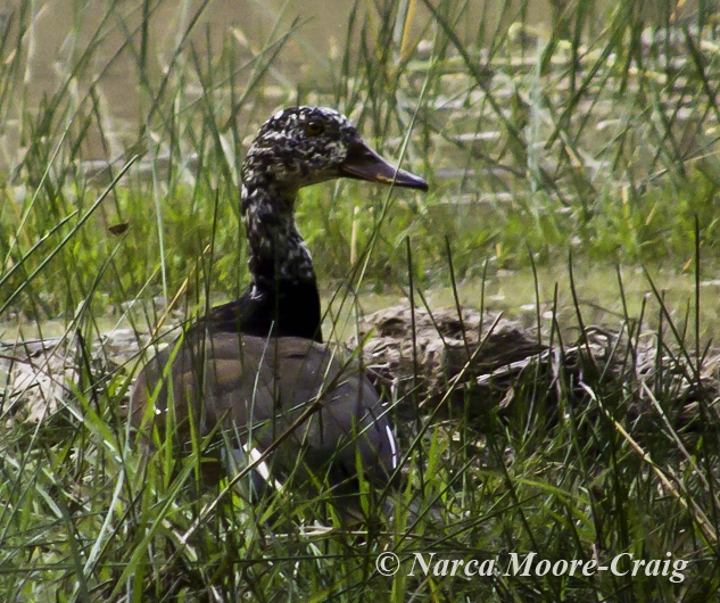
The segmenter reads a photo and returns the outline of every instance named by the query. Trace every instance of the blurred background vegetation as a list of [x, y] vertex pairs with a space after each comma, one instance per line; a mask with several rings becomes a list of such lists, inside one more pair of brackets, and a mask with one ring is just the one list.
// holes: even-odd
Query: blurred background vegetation
[[[704, 256], [717, 257], [718, 140], [716, 5], [711, 2], [463, 2], [434, 4], [430, 1], [307, 3], [265, 3], [237, 2], [8, 2], [4, 14], [0, 91], [2, 191], [0, 199], [0, 308], [39, 320], [70, 314], [91, 292], [112, 311], [136, 296], [171, 296], [191, 273], [190, 291], [235, 297], [247, 281], [242, 230], [237, 221], [238, 171], [245, 147], [259, 126], [278, 107], [297, 104], [331, 105], [353, 117], [368, 140], [383, 154], [428, 178], [433, 188], [428, 196], [398, 191], [390, 200], [382, 189], [341, 182], [304, 190], [297, 217], [327, 291], [348, 274], [351, 259], [374, 241], [361, 282], [351, 283], [358, 291], [397, 294], [392, 284], [407, 280], [404, 239], [411, 236], [417, 282], [430, 288], [447, 285], [447, 238], [451, 243], [456, 276], [467, 283], [536, 265], [550, 268], [565, 264], [569, 253], [596, 266], [648, 265], [679, 276], [691, 266], [693, 218], [699, 215]], [[136, 161], [96, 208], [92, 204], [128, 161]], [[350, 249], [354, 222], [357, 249]], [[34, 270], [53, 255], [42, 271]]]

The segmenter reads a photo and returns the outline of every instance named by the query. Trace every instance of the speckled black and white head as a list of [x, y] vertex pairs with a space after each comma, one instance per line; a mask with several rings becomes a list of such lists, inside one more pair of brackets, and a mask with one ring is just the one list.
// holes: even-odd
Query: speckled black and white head
[[279, 111], [263, 125], [248, 151], [242, 169], [241, 211], [244, 218], [250, 249], [249, 265], [255, 290], [266, 288], [279, 281], [315, 280], [311, 257], [295, 226], [294, 205], [298, 190], [302, 187], [342, 177], [346, 177], [423, 190], [427, 190], [427, 185], [422, 179], [402, 170], [396, 170], [365, 143], [350, 120], [333, 109], [317, 107], [296, 107]]
[[301, 187], [339, 177], [339, 171], [352, 140], [359, 138], [356, 128], [346, 117], [331, 109], [311, 107], [299, 107], [279, 111], [263, 125], [248, 152], [243, 167], [243, 184], [252, 185], [255, 178], [259, 177], [280, 187], [285, 187], [295, 192]]

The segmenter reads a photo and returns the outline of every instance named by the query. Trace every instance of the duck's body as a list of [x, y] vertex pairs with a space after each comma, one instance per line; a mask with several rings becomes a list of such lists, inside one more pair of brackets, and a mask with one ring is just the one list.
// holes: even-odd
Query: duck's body
[[295, 226], [294, 205], [297, 192], [303, 186], [343, 176], [427, 190], [425, 181], [400, 170], [396, 171], [365, 144], [349, 120], [331, 109], [301, 107], [278, 112], [262, 127], [242, 166], [241, 210], [250, 247], [249, 264], [252, 281], [246, 293], [236, 301], [215, 308], [187, 330], [183, 338], [156, 356], [141, 372], [131, 398], [131, 423], [147, 432], [152, 423], [163, 427], [170, 416], [181, 441], [221, 431], [237, 458], [270, 450], [268, 481], [324, 482], [338, 492], [347, 492], [356, 482], [359, 467], [370, 483], [383, 488], [397, 467], [399, 454], [391, 424], [375, 390], [357, 363], [342, 363], [322, 342], [320, 302], [310, 253]]
[[[308, 481], [310, 472], [343, 493], [352, 488], [357, 467], [356, 454], [360, 458], [368, 480], [381, 488], [389, 480], [399, 461], [397, 444], [384, 408], [371, 384], [356, 363], [343, 363], [327, 346], [299, 337], [265, 338], [220, 332], [210, 336], [192, 335], [177, 348], [168, 347], [147, 364], [138, 381], [136, 392], [146, 391], [162, 380], [161, 389], [155, 394], [154, 413], [166, 421], [168, 404], [172, 403], [174, 428], [181, 439], [189, 439], [195, 427], [201, 437], [216, 429], [229, 435], [234, 458], [251, 456], [278, 443], [268, 461], [269, 472], [281, 483], [301, 484]], [[170, 379], [163, 381], [162, 374], [169, 359], [174, 356]], [[142, 412], [141, 394], [134, 401], [138, 413]], [[137, 415], [134, 422], [141, 425], [143, 416]]]

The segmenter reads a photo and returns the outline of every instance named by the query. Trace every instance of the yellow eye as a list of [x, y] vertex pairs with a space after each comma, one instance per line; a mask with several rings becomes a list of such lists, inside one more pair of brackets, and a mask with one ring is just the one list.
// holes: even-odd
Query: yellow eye
[[323, 133], [325, 128], [321, 122], [315, 121], [308, 121], [305, 127], [306, 134], [310, 136], [317, 136]]

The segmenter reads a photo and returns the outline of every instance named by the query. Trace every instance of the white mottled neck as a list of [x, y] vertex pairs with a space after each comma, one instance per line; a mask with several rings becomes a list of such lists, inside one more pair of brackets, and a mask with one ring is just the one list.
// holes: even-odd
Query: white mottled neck
[[303, 281], [312, 282], [316, 280], [310, 253], [296, 226], [294, 214], [294, 205], [298, 190], [281, 187], [268, 178], [256, 173], [250, 178], [244, 179], [241, 195], [241, 212], [243, 217], [250, 249], [248, 264], [253, 280], [253, 285], [264, 289], [275, 286], [281, 281], [293, 284]]

